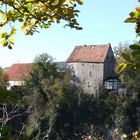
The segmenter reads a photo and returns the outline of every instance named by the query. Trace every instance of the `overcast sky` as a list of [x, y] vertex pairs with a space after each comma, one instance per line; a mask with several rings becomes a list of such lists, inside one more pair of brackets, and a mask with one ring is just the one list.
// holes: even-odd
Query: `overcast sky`
[[57, 25], [52, 25], [51, 29], [41, 30], [39, 34], [37, 33], [32, 36], [24, 36], [23, 32], [21, 32], [19, 28], [17, 35], [15, 36], [16, 40], [15, 47], [11, 50], [4, 48], [0, 47], [0, 66], [5, 67], [9, 66], [14, 63], [23, 63], [32, 62], [35, 57], [36, 56], [42, 53], [47, 53], [53, 57], [57, 61], [66, 61], [71, 52], [76, 45], [82, 45], [86, 44], [89, 45], [106, 44], [111, 43], [112, 47], [118, 46], [119, 42], [123, 42], [128, 41], [130, 44], [134, 40], [136, 40], [135, 27], [133, 24], [127, 24], [123, 22], [128, 16], [130, 12], [134, 10], [139, 3], [135, 0], [85, 0], [84, 5], [80, 7], [80, 11], [78, 20], [82, 27], [83, 27], [83, 31], [78, 31], [74, 29], [67, 28], [63, 29], [63, 24]]

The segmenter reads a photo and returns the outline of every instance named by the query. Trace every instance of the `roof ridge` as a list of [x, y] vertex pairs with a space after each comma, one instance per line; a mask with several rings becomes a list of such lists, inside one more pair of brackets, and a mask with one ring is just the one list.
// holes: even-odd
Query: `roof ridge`
[[[75, 47], [71, 54], [67, 60], [68, 63], [73, 62], [104, 62], [106, 58], [107, 52], [110, 50], [108, 49], [112, 46], [109, 44], [104, 44], [102, 45], [91, 45], [75, 46]], [[92, 48], [94, 47], [94, 49], [90, 49]]]
[[87, 44], [81, 45], [77, 45], [74, 47], [83, 47], [86, 46], [84, 47], [88, 46], [86, 47], [91, 46], [108, 46], [109, 48], [110, 44], [110, 43], [106, 44], [91, 44], [93, 45]]

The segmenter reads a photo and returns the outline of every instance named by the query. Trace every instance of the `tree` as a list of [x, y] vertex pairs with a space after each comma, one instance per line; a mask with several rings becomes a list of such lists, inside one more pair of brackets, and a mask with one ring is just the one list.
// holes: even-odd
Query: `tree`
[[[132, 74], [131, 76], [132, 80], [136, 82], [134, 83], [132, 82], [133, 84], [138, 86], [138, 88], [140, 87], [139, 83], [139, 79], [138, 81], [134, 79], [140, 78], [140, 62], [139, 64], [140, 56], [140, 43], [138, 42], [129, 46], [130, 50], [130, 52], [128, 53], [124, 52], [121, 54], [124, 60], [124, 62], [120, 64], [119, 69], [117, 69], [121, 72], [125, 72], [128, 77], [128, 72], [130, 78], [130, 73]], [[139, 6], [134, 9], [136, 10], [130, 13], [130, 17], [125, 20], [126, 23], [135, 23], [136, 25], [135, 32], [136, 30], [137, 37], [140, 37], [140, 6]], [[131, 116], [129, 121], [136, 120], [137, 116], [133, 114], [137, 114], [138, 118], [136, 124], [138, 124], [138, 127], [134, 129], [137, 129], [138, 131], [139, 125], [139, 105], [138, 107], [139, 102], [139, 100], [137, 104], [137, 100], [139, 99], [139, 89], [138, 92], [138, 97], [135, 98], [137, 99], [133, 102], [133, 100], [131, 100], [129, 101], [134, 103], [131, 104], [131, 102], [130, 105], [127, 111], [128, 111], [127, 113]], [[131, 134], [134, 136], [134, 139], [139, 139], [139, 137], [137, 137], [140, 133], [136, 132], [138, 133], [136, 135]], [[132, 107], [134, 111], [133, 113], [132, 111]], [[140, 2], [140, 0], [137, 1]], [[126, 77], [127, 76], [123, 77], [126, 78]]]
[[[27, 115], [27, 112], [24, 107], [23, 104], [20, 104], [20, 100], [21, 100], [18, 96], [18, 94], [13, 91], [7, 91], [4, 86], [0, 86], [0, 139], [5, 140], [5, 139], [9, 140], [12, 139], [16, 139], [18, 140], [22, 138], [24, 134], [24, 121]], [[4, 85], [5, 87], [5, 84]]]
[[[117, 64], [117, 68], [119, 65], [119, 69], [117, 69], [118, 75], [119, 73], [119, 77], [122, 83], [123, 84], [129, 88], [130, 89], [132, 89], [136, 91], [139, 89], [140, 85], [139, 80], [140, 80], [140, 76], [139, 72], [135, 71], [133, 71], [131, 66], [127, 66], [127, 68], [124, 68], [126, 69], [120, 71], [120, 64], [123, 65], [121, 64], [125, 64], [127, 58], [128, 60], [132, 53], [132, 51], [129, 47], [130, 45], [126, 42], [124, 43], [120, 43], [118, 47], [116, 47], [114, 51], [116, 59]], [[137, 60], [136, 60], [137, 62], [139, 61]], [[131, 64], [126, 64], [129, 65]], [[132, 60], [132, 57], [131, 58]]]
[[[138, 41], [137, 43], [130, 45], [129, 48], [131, 49], [131, 53], [130, 54], [124, 53], [122, 53], [123, 59], [124, 57], [125, 62], [120, 65], [119, 70], [122, 71], [127, 68], [139, 73], [140, 71], [140, 65], [139, 61], [140, 59], [140, 45]], [[125, 20], [126, 23], [135, 23], [136, 25], [136, 31], [138, 38], [140, 35], [140, 19], [139, 21], [140, 17], [140, 6], [139, 6], [134, 9], [136, 10], [130, 13], [130, 17]], [[140, 0], [139, 1], [140, 3]]]
[[77, 4], [82, 4], [84, 0], [1, 0], [0, 3], [0, 15], [2, 20], [0, 22], [0, 28], [4, 30], [6, 25], [9, 25], [11, 30], [10, 32], [2, 32], [0, 36], [2, 41], [1, 44], [3, 46], [7, 46], [11, 49], [14, 44], [14, 40], [13, 36], [16, 32], [16, 28], [17, 27], [13, 26], [19, 22], [21, 26], [21, 28], [25, 33], [27, 35], [32, 35], [36, 32], [38, 32], [38, 28], [50, 28], [53, 22], [58, 24], [62, 21], [66, 21], [65, 27], [68, 26], [72, 28], [74, 28], [78, 30], [82, 29], [76, 19], [78, 15], [79, 10], [76, 9]]
[[[17, 140], [21, 138], [24, 132], [24, 124], [23, 122], [24, 118], [27, 114], [27, 113], [23, 106], [19, 103], [20, 101], [18, 96], [19, 95], [12, 91], [7, 91], [6, 88], [8, 85], [8, 76], [5, 71], [1, 68], [0, 69], [0, 139], [4, 140], [5, 139], [10, 140], [12, 137], [12, 139], [16, 138]], [[13, 135], [14, 133], [14, 137]]]
[[26, 131], [28, 135], [29, 135], [31, 139], [37, 139], [42, 138], [46, 136], [51, 137], [51, 136], [53, 132], [54, 126], [56, 119], [58, 116], [58, 108], [60, 99], [62, 95], [62, 90], [65, 84], [66, 86], [68, 82], [69, 81], [67, 76], [62, 72], [58, 72], [56, 66], [53, 62], [53, 60], [48, 54], [44, 53], [35, 58], [32, 68], [31, 75], [27, 81], [26, 82], [26, 87], [24, 99], [25, 99], [25, 103], [28, 107], [28, 109], [30, 113], [28, 118]]
[[47, 54], [42, 54], [35, 58], [32, 69], [30, 78], [26, 82], [24, 102], [28, 107], [29, 114], [26, 125], [26, 134], [32, 139], [40, 139], [47, 138], [51, 140], [64, 140], [68, 139], [70, 140], [75, 139], [79, 140], [84, 139], [91, 137], [101, 136], [106, 130], [108, 128], [113, 124], [112, 116], [115, 109], [117, 105], [116, 100], [114, 96], [109, 97], [104, 95], [104, 96], [95, 99], [92, 95], [83, 94], [81, 89], [77, 88], [71, 84], [69, 78], [66, 73], [58, 71], [57, 72], [57, 68], [53, 62], [53, 59]]

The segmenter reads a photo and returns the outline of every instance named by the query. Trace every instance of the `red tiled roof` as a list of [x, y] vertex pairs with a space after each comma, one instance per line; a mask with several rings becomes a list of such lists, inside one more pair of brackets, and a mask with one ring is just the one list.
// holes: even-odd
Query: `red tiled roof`
[[19, 63], [21, 64], [13, 64], [7, 71], [8, 76], [9, 80], [13, 80], [18, 81], [23, 80], [29, 76], [32, 64], [30, 63], [23, 63], [25, 64], [21, 63], [23, 64]]
[[67, 60], [68, 63], [75, 62], [104, 62], [106, 58], [106, 56], [109, 50], [110, 46], [111, 45], [87, 45], [83, 46], [76, 46], [71, 54]]

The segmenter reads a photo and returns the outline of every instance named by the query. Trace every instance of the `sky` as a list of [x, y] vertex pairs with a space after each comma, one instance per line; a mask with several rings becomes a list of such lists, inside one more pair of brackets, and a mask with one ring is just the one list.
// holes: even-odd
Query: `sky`
[[135, 9], [135, 7], [140, 4], [135, 0], [85, 0], [82, 6], [78, 7], [80, 11], [79, 15], [78, 20], [80, 24], [83, 28], [81, 31], [73, 29], [67, 28], [63, 28], [63, 24], [53, 25], [50, 29], [46, 29], [40, 30], [40, 33], [36, 33], [32, 36], [25, 36], [23, 32], [19, 28], [15, 37], [16, 41], [14, 48], [10, 50], [6, 47], [4, 48], [0, 46], [0, 67], [8, 67], [15, 63], [31, 63], [35, 57], [43, 53], [47, 53], [54, 58], [54, 61], [66, 61], [68, 57], [71, 53], [75, 46], [80, 45], [93, 45], [106, 44], [110, 43], [113, 48], [119, 45], [120, 42], [124, 42], [128, 41], [128, 43], [132, 43], [136, 39], [135, 26], [134, 24], [127, 24], [123, 22], [128, 16], [129, 18], [129, 13]]

